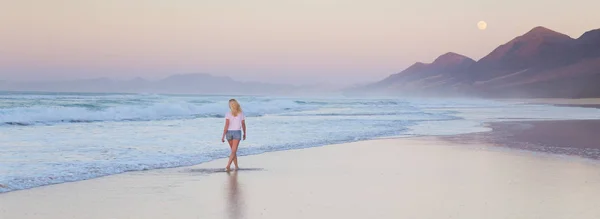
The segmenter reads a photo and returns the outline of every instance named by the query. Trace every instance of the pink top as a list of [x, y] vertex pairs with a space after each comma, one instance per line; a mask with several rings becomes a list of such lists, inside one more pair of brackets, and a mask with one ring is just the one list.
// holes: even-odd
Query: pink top
[[228, 130], [241, 130], [242, 128], [242, 121], [245, 120], [245, 117], [243, 113], [241, 112], [236, 116], [234, 117], [231, 112], [228, 112], [226, 115], [226, 119], [229, 120], [229, 125]]

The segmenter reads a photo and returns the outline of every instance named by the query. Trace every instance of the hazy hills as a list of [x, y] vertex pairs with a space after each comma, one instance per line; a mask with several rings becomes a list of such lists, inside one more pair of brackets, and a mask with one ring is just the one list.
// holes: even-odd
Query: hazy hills
[[214, 76], [209, 74], [177, 74], [160, 80], [152, 81], [141, 78], [137, 78], [122, 81], [105, 78], [94, 79], [51, 82], [0, 82], [0, 90], [11, 91], [36, 91], [59, 92], [112, 92], [135, 93], [166, 93], [189, 94], [231, 94], [254, 95], [280, 95], [311, 94], [325, 92], [332, 92], [340, 89], [325, 85], [303, 86], [299, 86], [253, 82], [240, 82], [227, 77]]
[[381, 94], [407, 96], [421, 95], [426, 96], [468, 96], [491, 97], [560, 97], [567, 98], [600, 97], [600, 29], [589, 31], [576, 39], [543, 27], [536, 27], [530, 31], [498, 47], [481, 59], [477, 61], [455, 53], [448, 53], [441, 56], [430, 64], [416, 63], [408, 68], [381, 81], [364, 86], [345, 90], [348, 95], [360, 95]]

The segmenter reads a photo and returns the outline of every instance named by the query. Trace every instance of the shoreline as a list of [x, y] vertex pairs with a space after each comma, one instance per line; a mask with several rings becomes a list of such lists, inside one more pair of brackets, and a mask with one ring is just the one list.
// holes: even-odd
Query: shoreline
[[[309, 218], [334, 217], [359, 218], [372, 217], [395, 218], [512, 218], [516, 216], [528, 218], [600, 218], [600, 200], [600, 143], [600, 136], [595, 134], [600, 128], [600, 120], [566, 120], [509, 121], [484, 123], [488, 131], [454, 135], [420, 136], [385, 136], [324, 145], [270, 151], [240, 156], [241, 171], [224, 172], [225, 158], [208, 161], [196, 165], [126, 172], [77, 181], [66, 182], [0, 193], [0, 218], [229, 218]], [[573, 107], [575, 103], [526, 103]], [[574, 206], [563, 203], [558, 200], [569, 200]], [[586, 107], [597, 108], [595, 104], [585, 103]]]
[[[406, 136], [388, 136], [322, 145], [280, 150], [269, 151], [253, 154], [242, 155], [241, 157], [254, 156], [285, 151], [292, 151], [324, 147], [335, 145], [385, 140], [419, 139], [424, 138], [434, 138], [458, 144], [483, 144], [519, 150], [546, 153], [550, 155], [564, 155], [593, 160], [600, 161], [600, 144], [593, 145], [597, 147], [582, 146], [584, 147], [565, 145], [564, 143], [567, 138], [571, 140], [574, 136], [562, 136], [557, 139], [564, 145], [547, 145], [539, 144], [544, 142], [534, 141], [537, 139], [543, 139], [539, 137], [529, 138], [511, 139], [511, 135], [530, 129], [523, 127], [532, 124], [545, 123], [561, 125], [559, 123], [570, 123], [568, 131], [579, 130], [587, 127], [578, 127], [579, 125], [592, 124], [591, 130], [596, 130], [600, 131], [600, 119], [598, 120], [549, 120], [527, 121], [506, 121], [485, 123], [483, 126], [491, 129], [487, 131], [450, 135], [428, 135]], [[183, 166], [162, 168], [136, 171], [130, 171], [91, 178], [82, 180], [57, 183], [23, 189], [18, 189], [0, 193], [0, 197], [4, 194], [44, 187], [98, 179], [108, 177], [131, 173], [164, 170], [190, 167], [227, 158], [220, 158], [203, 162], [188, 166]], [[596, 136], [592, 134], [596, 133], [592, 131], [587, 133], [584, 137], [594, 136], [592, 140], [588, 140], [583, 144], [590, 145], [594, 142], [600, 142], [600, 135]], [[538, 135], [551, 132], [553, 130], [545, 130], [533, 132]], [[0, 184], [0, 188], [8, 188], [6, 185]], [[551, 137], [554, 135], [544, 135], [543, 137]], [[542, 126], [542, 128], [548, 128], [548, 126]], [[575, 145], [581, 144], [577, 142]]]
[[241, 218], [363, 218], [367, 217], [396, 218], [502, 218], [514, 216], [529, 218], [600, 218], [600, 208], [596, 208], [600, 200], [600, 164], [549, 156], [533, 156], [509, 150], [497, 150], [496, 146], [467, 143], [452, 143], [437, 137], [416, 137], [397, 139], [371, 140], [309, 148], [289, 150], [240, 157], [241, 171], [223, 172], [224, 158], [193, 166], [125, 173], [89, 180], [47, 186], [7, 193], [0, 195], [0, 218]]
[[600, 130], [600, 120], [542, 120], [538, 121], [515, 121], [493, 122], [485, 124], [492, 130], [485, 132], [472, 133], [449, 136], [445, 136], [441, 138], [447, 141], [457, 143], [479, 143], [514, 149], [536, 152], [540, 152], [557, 155], [562, 155], [573, 156], [600, 161], [600, 135], [596, 135]]
[[507, 99], [506, 101], [519, 103], [526, 104], [538, 104], [555, 106], [564, 107], [572, 107], [593, 108], [600, 109], [600, 98], [590, 98], [574, 99], [552, 98], [548, 98], [546, 99]]

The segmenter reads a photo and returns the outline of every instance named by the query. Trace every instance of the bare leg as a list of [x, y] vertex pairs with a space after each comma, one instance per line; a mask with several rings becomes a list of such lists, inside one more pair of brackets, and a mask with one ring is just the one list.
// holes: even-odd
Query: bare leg
[[[233, 149], [234, 141], [237, 141], [238, 146], [239, 145], [239, 141], [237, 140], [228, 140], [229, 146], [230, 144], [230, 149], [234, 150]], [[235, 154], [235, 156], [233, 160], [233, 164], [235, 165], [236, 169], [240, 169], [239, 168], [237, 160], [237, 154]], [[231, 164], [230, 162], [229, 164]]]
[[237, 158], [237, 151], [240, 141], [241, 140], [232, 140], [232, 152], [235, 147], [234, 157], [233, 162], [236, 168], [236, 170], [239, 169]]
[[[237, 158], [237, 151], [239, 143], [239, 140], [231, 140], [231, 152], [228, 163], [226, 167], [226, 170], [230, 170], [230, 166], [233, 161], [238, 159]], [[235, 163], [237, 169], [237, 161]]]

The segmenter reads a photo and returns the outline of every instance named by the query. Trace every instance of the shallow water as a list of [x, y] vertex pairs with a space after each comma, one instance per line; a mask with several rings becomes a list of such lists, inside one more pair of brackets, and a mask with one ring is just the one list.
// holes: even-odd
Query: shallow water
[[[124, 172], [192, 165], [224, 157], [229, 154], [229, 147], [220, 141], [229, 97], [218, 96], [164, 95], [16, 93], [0, 93], [0, 192], [4, 192], [58, 183], [81, 180]], [[247, 96], [238, 98], [247, 117], [248, 139], [242, 143], [239, 153], [245, 155], [274, 151], [311, 147], [391, 136], [404, 137], [420, 135], [447, 135], [486, 131], [482, 124], [488, 121], [534, 119], [600, 119], [600, 110], [587, 108], [570, 108], [539, 105], [522, 105], [486, 100], [456, 99], [318, 99], [256, 97]]]

